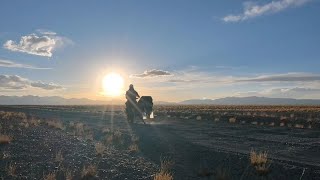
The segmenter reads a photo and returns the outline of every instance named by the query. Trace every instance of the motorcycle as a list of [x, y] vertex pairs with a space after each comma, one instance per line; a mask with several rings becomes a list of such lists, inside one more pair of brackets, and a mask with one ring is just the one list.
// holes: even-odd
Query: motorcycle
[[135, 98], [140, 100], [132, 102], [127, 101], [125, 104], [126, 106], [126, 110], [127, 119], [129, 123], [133, 123], [136, 118], [140, 119], [144, 124], [146, 124], [145, 123], [144, 119], [148, 119], [153, 118], [153, 100], [151, 96], [143, 96], [139, 99], [140, 98]]

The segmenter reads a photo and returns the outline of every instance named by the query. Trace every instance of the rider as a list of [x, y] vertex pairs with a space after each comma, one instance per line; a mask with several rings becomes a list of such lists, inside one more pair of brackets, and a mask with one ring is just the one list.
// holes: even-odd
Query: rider
[[136, 99], [141, 97], [139, 96], [140, 95], [136, 92], [132, 84], [129, 85], [129, 90], [126, 91], [126, 96], [127, 102], [128, 102], [132, 105], [137, 104], [137, 103]]
[[133, 85], [131, 84], [130, 83], [129, 90], [126, 91], [126, 98], [127, 100], [125, 104], [126, 106], [126, 110], [128, 121], [132, 123], [134, 119], [135, 115], [135, 113], [138, 109], [136, 98], [140, 98], [139, 94], [135, 91]]

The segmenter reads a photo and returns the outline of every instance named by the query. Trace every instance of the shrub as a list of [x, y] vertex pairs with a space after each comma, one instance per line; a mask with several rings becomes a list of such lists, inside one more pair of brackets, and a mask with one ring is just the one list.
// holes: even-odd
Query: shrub
[[106, 148], [103, 144], [98, 142], [99, 143], [95, 143], [95, 148], [97, 155], [99, 155], [103, 156], [104, 152]]
[[256, 165], [268, 163], [267, 162], [268, 159], [267, 158], [268, 156], [266, 152], [255, 153], [257, 152], [253, 150], [250, 153], [250, 160], [251, 164], [255, 166]]
[[33, 126], [38, 126], [41, 121], [33, 118], [29, 121], [29, 125], [30, 124]]
[[55, 120], [51, 120], [47, 122], [48, 126], [54, 128], [62, 130], [64, 130], [64, 127], [62, 122], [60, 121]]
[[128, 148], [129, 151], [133, 153], [135, 153], [139, 152], [139, 146], [136, 144], [131, 144]]
[[88, 166], [84, 166], [83, 170], [82, 171], [82, 178], [95, 177], [97, 174], [97, 166], [95, 165], [90, 165]]
[[253, 149], [250, 153], [250, 162], [253, 167], [254, 165], [254, 167], [256, 171], [259, 175], [264, 175], [268, 174], [270, 165], [270, 163], [268, 159], [268, 155], [267, 152], [264, 152], [256, 153]]

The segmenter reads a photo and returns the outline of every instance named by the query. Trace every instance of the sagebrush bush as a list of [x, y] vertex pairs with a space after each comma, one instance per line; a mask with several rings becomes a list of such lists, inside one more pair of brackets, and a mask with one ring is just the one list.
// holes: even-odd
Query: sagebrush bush
[[81, 173], [82, 178], [84, 178], [95, 177], [97, 174], [97, 166], [95, 165], [91, 165], [87, 166], [84, 166], [83, 170], [82, 171], [82, 175]]
[[49, 120], [47, 123], [49, 127], [56, 128], [57, 129], [64, 130], [65, 129], [63, 123], [61, 121], [55, 120]]

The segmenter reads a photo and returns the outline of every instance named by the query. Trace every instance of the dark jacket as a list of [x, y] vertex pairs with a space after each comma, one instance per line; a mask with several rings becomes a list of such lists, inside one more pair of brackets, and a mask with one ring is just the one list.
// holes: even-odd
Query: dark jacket
[[126, 92], [126, 97], [127, 101], [132, 102], [136, 102], [136, 98], [139, 97], [140, 97], [138, 93], [132, 88], [127, 91]]

